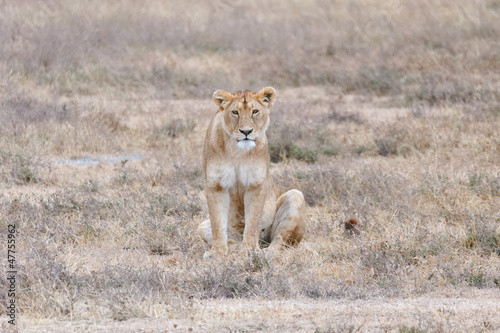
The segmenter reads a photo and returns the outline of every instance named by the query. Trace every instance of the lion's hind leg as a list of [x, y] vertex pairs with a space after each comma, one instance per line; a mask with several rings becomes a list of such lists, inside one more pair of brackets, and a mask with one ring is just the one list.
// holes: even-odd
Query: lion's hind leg
[[[197, 229], [198, 235], [212, 248], [212, 242], [213, 238], [212, 233], [211, 220], [207, 219], [200, 224]], [[228, 245], [238, 244], [241, 243], [242, 235], [241, 231], [234, 227], [230, 225], [228, 227]]]
[[211, 223], [209, 219], [208, 219], [204, 221], [198, 226], [197, 231], [198, 235], [211, 247], [213, 238], [212, 237], [212, 232]]
[[271, 233], [271, 240], [270, 249], [280, 249], [283, 244], [296, 245], [302, 240], [306, 227], [306, 204], [303, 194], [299, 191], [294, 189], [288, 191], [280, 196], [277, 203], [277, 211], [274, 218]]

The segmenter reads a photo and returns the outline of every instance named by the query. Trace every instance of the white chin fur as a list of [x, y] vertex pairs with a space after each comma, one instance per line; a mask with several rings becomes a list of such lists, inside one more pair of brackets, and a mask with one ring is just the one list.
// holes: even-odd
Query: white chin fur
[[250, 140], [240, 140], [242, 141], [238, 141], [237, 145], [240, 149], [249, 150], [247, 151], [254, 149], [256, 145], [255, 142], [256, 141]]

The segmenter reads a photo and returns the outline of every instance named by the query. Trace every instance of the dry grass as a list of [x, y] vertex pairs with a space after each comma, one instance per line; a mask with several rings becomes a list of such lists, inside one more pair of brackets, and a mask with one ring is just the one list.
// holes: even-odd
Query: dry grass
[[[178, 319], [196, 313], [197, 319], [204, 318], [192, 304], [210, 301], [232, 304], [228, 299], [298, 303], [367, 301], [463, 294], [481, 304], [480, 295], [498, 292], [500, 285], [500, 82], [499, 1], [391, 1], [309, 1], [284, 4], [262, 0], [250, 4], [222, 0], [214, 3], [145, 1], [71, 2], [25, 0], [1, 3], [0, 30], [0, 233], [5, 236], [8, 224], [16, 224], [18, 232], [18, 301], [21, 318], [103, 323], [140, 320], [148, 318]], [[304, 242], [273, 257], [264, 251], [243, 258], [233, 254], [229, 261], [202, 261], [206, 247], [195, 234], [196, 225], [207, 218], [200, 156], [204, 132], [215, 109], [209, 97], [214, 90], [256, 89], [271, 84], [279, 91], [269, 130], [272, 173], [279, 186], [303, 190], [308, 203], [310, 226]], [[438, 323], [417, 314], [383, 328], [408, 332], [456, 330], [455, 320], [444, 316]], [[362, 326], [353, 313], [313, 324], [317, 332], [354, 331]], [[467, 322], [469, 330], [499, 330], [500, 322], [487, 312], [467, 312], [477, 320]], [[212, 329], [291, 331], [292, 326], [244, 326], [236, 318]], [[359, 220], [359, 232], [347, 231], [345, 222], [354, 216]], [[92, 156], [94, 163], [81, 165], [67, 160]], [[1, 246], [2, 259], [6, 257], [6, 246]], [[2, 273], [0, 285], [7, 284]]]

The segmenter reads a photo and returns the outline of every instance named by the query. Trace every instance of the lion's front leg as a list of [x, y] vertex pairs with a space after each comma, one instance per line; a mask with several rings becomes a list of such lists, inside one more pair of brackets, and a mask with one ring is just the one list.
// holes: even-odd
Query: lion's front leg
[[259, 246], [260, 225], [262, 221], [263, 212], [264, 204], [264, 199], [261, 194], [263, 188], [258, 187], [246, 191], [244, 196], [245, 226], [243, 237], [242, 247], [242, 251], [248, 251], [257, 250]]
[[228, 253], [228, 240], [227, 236], [228, 220], [230, 201], [230, 196], [229, 191], [219, 188], [214, 189], [207, 189], [207, 202], [209, 211], [212, 234], [212, 245], [211, 252], [224, 255]]

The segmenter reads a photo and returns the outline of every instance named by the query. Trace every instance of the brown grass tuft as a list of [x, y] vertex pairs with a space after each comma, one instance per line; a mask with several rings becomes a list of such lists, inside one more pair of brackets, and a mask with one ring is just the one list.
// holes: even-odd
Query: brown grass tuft
[[357, 218], [353, 217], [351, 217], [348, 221], [344, 223], [344, 226], [346, 234], [350, 236], [357, 235], [359, 235], [362, 227]]

